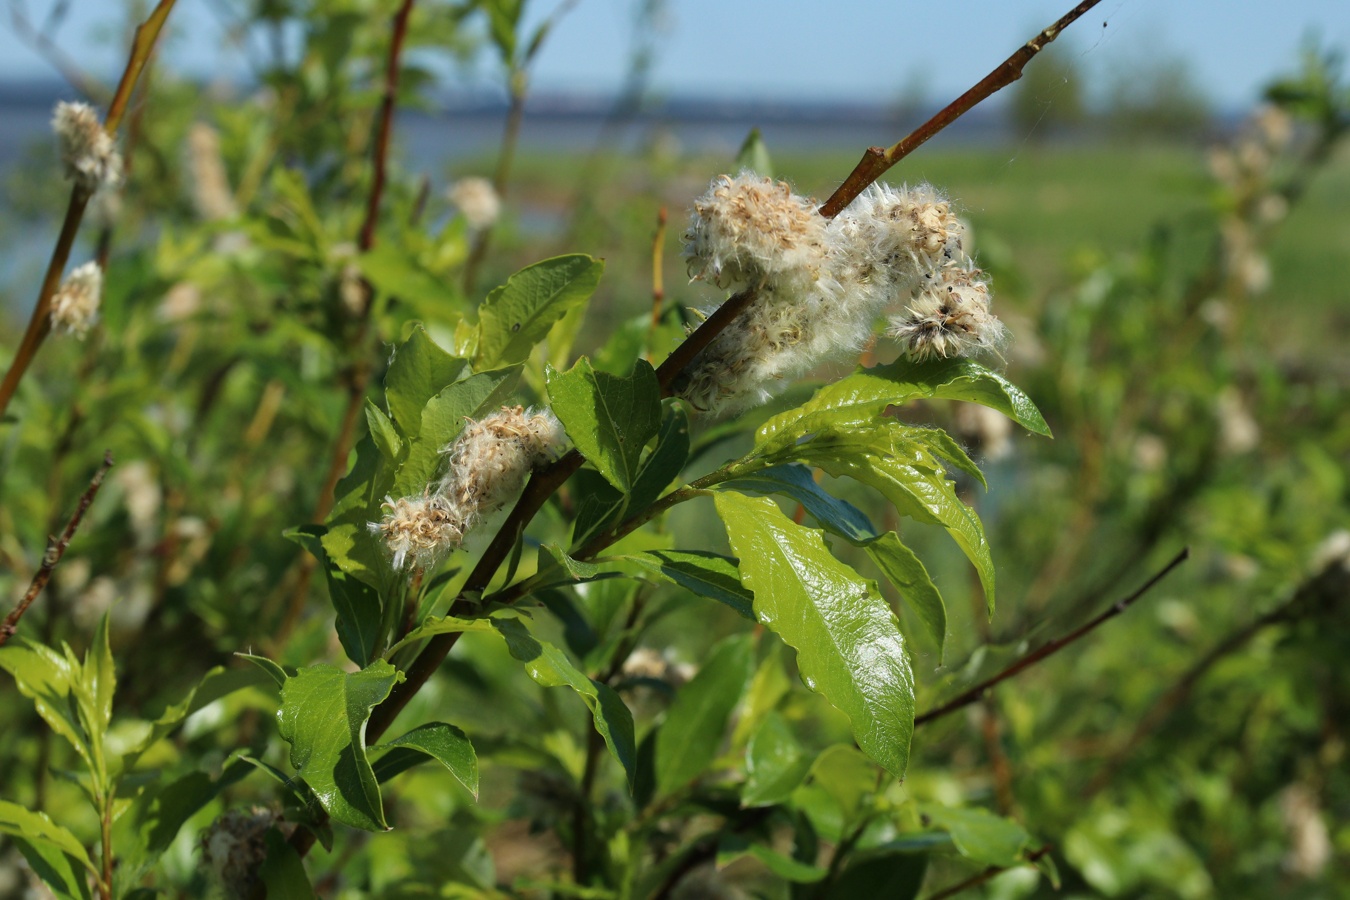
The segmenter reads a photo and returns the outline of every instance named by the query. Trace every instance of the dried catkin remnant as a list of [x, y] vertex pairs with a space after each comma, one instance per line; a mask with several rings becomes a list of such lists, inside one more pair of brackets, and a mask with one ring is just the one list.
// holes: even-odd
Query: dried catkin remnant
[[190, 127], [187, 136], [187, 149], [193, 201], [198, 212], [202, 219], [209, 222], [233, 219], [237, 214], [237, 208], [222, 154], [219, 134], [212, 126], [198, 121]]
[[926, 286], [909, 304], [905, 312], [892, 318], [889, 334], [901, 343], [903, 352], [916, 362], [935, 358], [961, 357], [988, 350], [997, 350], [1004, 343], [1006, 331], [1003, 325], [990, 311], [988, 286], [980, 269], [964, 266], [946, 266], [929, 275]]
[[103, 186], [113, 187], [120, 181], [122, 162], [112, 137], [104, 128], [95, 110], [86, 103], [57, 102], [51, 124], [57, 138], [59, 151], [68, 177], [91, 194]]
[[51, 299], [50, 316], [52, 327], [59, 332], [68, 333], [82, 339], [97, 320], [103, 285], [103, 273], [97, 263], [91, 261], [76, 268], [65, 278]]
[[519, 494], [532, 470], [552, 461], [565, 439], [561, 425], [550, 411], [534, 412], [518, 407], [506, 407], [477, 421], [469, 421], [456, 440], [442, 451], [449, 457], [449, 470], [436, 491], [460, 509], [466, 532], [483, 518], [502, 508]]
[[393, 569], [401, 569], [410, 564], [416, 568], [427, 568], [434, 565], [463, 541], [463, 522], [459, 512], [446, 498], [435, 496], [427, 497], [387, 498], [382, 507], [387, 511], [381, 522], [369, 524], [370, 531], [384, 540], [391, 555]]
[[276, 813], [261, 807], [255, 807], [249, 811], [231, 810], [219, 817], [202, 833], [200, 841], [203, 863], [229, 900], [241, 900], [250, 896], [257, 883], [257, 871], [267, 857], [265, 837], [268, 829], [277, 825], [281, 818]]
[[469, 532], [518, 496], [531, 472], [554, 460], [567, 440], [561, 424], [548, 410], [536, 412], [517, 406], [504, 408], [476, 421], [470, 419], [458, 437], [441, 451], [450, 460], [445, 476], [428, 487], [426, 495], [385, 500], [385, 518], [368, 526], [386, 544], [394, 568], [430, 568], [463, 543]]
[[794, 194], [788, 185], [744, 171], [734, 178], [724, 174], [714, 179], [708, 191], [694, 203], [694, 214], [684, 239], [690, 277], [725, 287], [754, 286], [766, 278], [813, 280], [824, 260], [826, 223], [810, 199]]

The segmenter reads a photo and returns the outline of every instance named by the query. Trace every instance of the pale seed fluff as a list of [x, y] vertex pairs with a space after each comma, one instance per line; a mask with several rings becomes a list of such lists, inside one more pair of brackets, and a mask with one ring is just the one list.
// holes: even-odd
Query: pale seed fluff
[[460, 435], [441, 451], [450, 460], [444, 477], [429, 486], [425, 496], [385, 499], [383, 520], [370, 523], [368, 528], [385, 542], [395, 569], [431, 567], [461, 545], [471, 531], [518, 496], [531, 472], [555, 459], [566, 441], [562, 426], [550, 411], [528, 411], [519, 406], [505, 407], [481, 419], [468, 421]]
[[810, 199], [794, 194], [786, 183], [774, 181], [744, 170], [736, 176], [721, 175], [714, 179], [706, 193], [695, 202], [693, 217], [684, 238], [690, 278], [726, 287], [753, 287], [766, 278], [813, 280], [824, 260], [826, 222]]
[[499, 219], [501, 206], [500, 199], [492, 184], [488, 179], [480, 177], [466, 177], [455, 182], [449, 189], [447, 193], [448, 198], [459, 211], [472, 231], [480, 231], [490, 228]]
[[102, 186], [115, 186], [120, 179], [122, 163], [112, 137], [104, 128], [95, 110], [86, 103], [57, 102], [52, 123], [67, 176], [91, 194]]
[[228, 900], [249, 897], [257, 882], [257, 871], [267, 857], [265, 838], [267, 831], [279, 822], [280, 816], [262, 807], [255, 807], [248, 811], [230, 810], [214, 821], [201, 835], [200, 842], [203, 863]]
[[102, 293], [103, 273], [97, 263], [91, 261], [77, 267], [63, 281], [51, 298], [50, 315], [52, 327], [58, 331], [83, 338], [96, 321]]
[[972, 266], [950, 265], [928, 274], [923, 289], [909, 303], [904, 313], [892, 317], [888, 334], [900, 342], [906, 356], [919, 362], [935, 358], [962, 357], [986, 350], [997, 350], [1005, 340], [1005, 327], [990, 311], [988, 286], [980, 270]]
[[219, 134], [212, 126], [198, 121], [190, 127], [187, 136], [187, 148], [193, 200], [199, 214], [206, 221], [232, 220], [237, 214], [237, 208], [221, 151]]

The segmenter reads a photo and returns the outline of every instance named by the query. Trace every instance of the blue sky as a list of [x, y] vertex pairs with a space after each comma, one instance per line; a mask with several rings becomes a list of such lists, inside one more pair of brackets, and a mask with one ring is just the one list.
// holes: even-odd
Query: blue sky
[[[666, 22], [652, 85], [662, 92], [781, 98], [891, 100], [918, 86], [933, 100], [952, 98], [1073, 3], [1068, 0], [666, 0]], [[1217, 105], [1247, 105], [1271, 76], [1291, 67], [1304, 38], [1312, 33], [1325, 44], [1350, 52], [1350, 0], [1293, 0], [1278, 5], [1267, 0], [1105, 0], [1062, 38], [1087, 73], [1109, 70], [1154, 55], [1185, 58], [1199, 86]], [[579, 0], [558, 25], [537, 62], [535, 82], [538, 87], [603, 91], [618, 86], [632, 45], [633, 0]], [[77, 0], [59, 37], [62, 45], [94, 71], [111, 80], [126, 53], [105, 39], [117, 33], [123, 4], [105, 0]], [[229, 70], [237, 55], [223, 47], [219, 22], [209, 10], [211, 0], [180, 0], [173, 19], [179, 33], [171, 52], [176, 65], [202, 77]], [[0, 26], [0, 77], [33, 77], [48, 74], [51, 68], [12, 34], [5, 16]], [[528, 0], [527, 12], [535, 21], [553, 11], [559, 0]], [[34, 19], [40, 19], [53, 0], [25, 0]], [[489, 79], [493, 68], [486, 59], [479, 70]]]

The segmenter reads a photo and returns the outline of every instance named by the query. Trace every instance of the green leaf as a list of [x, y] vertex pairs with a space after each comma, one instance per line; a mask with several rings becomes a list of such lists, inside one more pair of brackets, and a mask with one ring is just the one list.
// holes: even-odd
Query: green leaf
[[235, 655], [251, 662], [272, 679], [279, 688], [284, 686], [289, 676], [281, 666], [269, 658], [257, 655], [245, 653], [236, 653]]
[[329, 530], [319, 525], [305, 525], [285, 533], [314, 555], [325, 574], [331, 602], [336, 614], [335, 629], [340, 642], [349, 659], [363, 667], [375, 658], [383, 638], [383, 615], [380, 595], [372, 587], [348, 575], [330, 559], [323, 539]]
[[89, 873], [81, 868], [80, 861], [50, 844], [42, 841], [32, 842], [15, 836], [12, 841], [25, 859], [33, 873], [46, 885], [58, 900], [90, 900]]
[[397, 460], [402, 450], [403, 443], [394, 422], [367, 397], [365, 404], [365, 413], [368, 429], [372, 440], [385, 460], [392, 462]]
[[896, 532], [889, 532], [860, 544], [914, 612], [937, 646], [940, 666], [942, 662], [946, 630], [946, 613], [944, 600], [922, 562], [900, 539]]
[[657, 734], [655, 765], [656, 783], [659, 793], [666, 794], [674, 792], [705, 773], [716, 757], [733, 710], [742, 696], [751, 675], [752, 657], [748, 636], [736, 635], [723, 641], [716, 646], [693, 679], [679, 690]]
[[721, 868], [743, 857], [748, 856], [758, 860], [775, 875], [787, 881], [797, 883], [813, 883], [822, 880], [828, 873], [828, 869], [799, 861], [783, 855], [761, 844], [752, 843], [745, 835], [726, 835], [719, 841], [716, 862], [717, 866]]
[[318, 798], [308, 784], [300, 778], [289, 776], [275, 767], [261, 760], [245, 755], [239, 755], [239, 760], [265, 773], [281, 786], [286, 793], [285, 819], [304, 826], [315, 835], [325, 849], [331, 851], [333, 844], [333, 835], [331, 821]]
[[193, 772], [173, 781], [146, 789], [117, 820], [114, 827], [114, 844], [118, 852], [117, 876], [120, 883], [126, 885], [137, 883], [142, 875], [167, 851], [187, 821], [226, 788], [236, 783], [254, 770], [249, 764], [237, 759], [224, 769], [219, 779], [213, 780], [206, 772]]
[[[631, 492], [625, 496], [597, 477], [594, 489], [582, 494], [574, 527], [573, 547], [580, 547], [614, 521], [626, 509], [643, 510], [655, 502], [680, 473], [688, 460], [690, 444], [688, 415], [682, 403], [667, 401], [660, 431], [653, 449], [643, 460]], [[584, 471], [577, 476], [593, 474]]]
[[[601, 568], [598, 564], [574, 559], [555, 544], [547, 544], [543, 548], [549, 555], [558, 569], [574, 582], [582, 582], [592, 580], [601, 574]], [[544, 570], [546, 575], [551, 570]]]
[[478, 793], [478, 768], [476, 755], [473, 746], [463, 731], [447, 723], [433, 722], [418, 727], [396, 739], [370, 748], [370, 754], [382, 754], [372, 766], [378, 781], [383, 782], [397, 774], [429, 758], [441, 762], [460, 783], [477, 799]]
[[436, 321], [451, 323], [458, 317], [462, 298], [454, 284], [445, 282], [423, 266], [410, 251], [395, 241], [384, 241], [360, 256], [356, 263], [363, 276], [379, 291], [385, 295], [398, 298], [417, 311], [418, 316], [431, 319], [434, 311]]
[[735, 167], [738, 171], [749, 170], [766, 178], [773, 178], [773, 165], [766, 145], [758, 128], [752, 128], [740, 148], [735, 161]]
[[928, 859], [927, 854], [908, 852], [893, 849], [881, 850], [868, 849], [858, 852], [837, 879], [829, 885], [821, 900], [853, 900], [865, 897], [885, 898], [889, 900], [911, 900], [918, 895], [924, 880]]
[[478, 419], [497, 410], [507, 402], [516, 391], [521, 369], [516, 367], [478, 373], [448, 386], [429, 399], [421, 411], [417, 434], [412, 440], [406, 460], [396, 475], [393, 491], [398, 496], [423, 495], [443, 464], [443, 450], [462, 432], [467, 418]]
[[913, 440], [921, 441], [936, 456], [957, 469], [967, 474], [987, 489], [987, 483], [981, 470], [947, 432], [936, 428], [922, 428], [911, 426], [906, 428], [906, 436]]
[[939, 359], [918, 363], [902, 358], [890, 364], [863, 370], [822, 388], [804, 405], [774, 417], [762, 426], [757, 434], [757, 445], [764, 446], [778, 444], [801, 433], [805, 420], [820, 412], [830, 412], [847, 421], [858, 422], [877, 418], [890, 406], [899, 406], [915, 399], [935, 398], [976, 402], [1002, 412], [1034, 433], [1050, 436], [1050, 430], [1032, 401], [1011, 382], [968, 359]]
[[589, 299], [599, 282], [605, 263], [586, 255], [574, 254], [547, 259], [522, 269], [489, 293], [479, 310], [479, 339], [473, 369], [480, 371], [524, 362], [530, 355], [535, 345], [544, 339], [553, 325], [573, 308]]
[[74, 690], [79, 676], [71, 656], [59, 654], [44, 645], [20, 637], [0, 648], [0, 666], [12, 675], [21, 694], [33, 700], [37, 712], [53, 731], [65, 738], [77, 751], [88, 768], [93, 770], [93, 758], [77, 706]]
[[770, 711], [765, 717], [760, 727], [750, 739], [746, 757], [746, 782], [742, 794], [742, 803], [748, 806], [774, 805], [786, 801], [806, 776], [811, 766], [811, 762], [785, 720], [778, 713]]
[[619, 558], [633, 563], [697, 595], [722, 603], [753, 622], [752, 594], [742, 586], [736, 559], [704, 551], [654, 550], [625, 555]]
[[419, 626], [411, 631], [386, 651], [386, 657], [390, 657], [403, 648], [418, 641], [440, 634], [462, 632], [484, 632], [493, 630], [489, 619], [465, 619], [448, 616], [443, 617], [429, 617]]
[[265, 834], [266, 857], [258, 869], [258, 877], [265, 888], [267, 900], [311, 900], [316, 896], [310, 884], [300, 856], [289, 844], [277, 829], [271, 828]]
[[823, 750], [811, 764], [810, 774], [815, 784], [824, 790], [827, 795], [836, 802], [843, 813], [845, 822], [853, 821], [863, 810], [866, 799], [875, 792], [877, 785], [877, 774], [873, 763], [853, 746], [844, 744], [837, 744]]
[[365, 724], [373, 708], [385, 699], [404, 675], [382, 659], [355, 673], [347, 673], [331, 665], [322, 664], [302, 669], [282, 687], [282, 705], [278, 712], [279, 733], [291, 746], [290, 763], [304, 778], [332, 819], [368, 831], [387, 830], [378, 785], [367, 758], [364, 743]]
[[747, 497], [733, 492], [716, 492], [715, 501], [740, 565], [742, 583], [753, 592], [756, 617], [798, 651], [798, 663], [804, 682], [849, 717], [855, 738], [866, 754], [898, 777], [904, 777], [913, 730], [914, 685], [903, 640], [891, 611], [872, 586], [830, 554], [818, 530], [803, 528], [784, 516], [772, 499]]
[[925, 523], [942, 525], [976, 568], [985, 593], [990, 615], [994, 608], [995, 572], [988, 543], [978, 516], [960, 500], [939, 459], [924, 441], [913, 436], [914, 429], [886, 418], [861, 428], [829, 420], [833, 413], [815, 417], [810, 437], [780, 449], [775, 456], [795, 458], [819, 467], [836, 477], [849, 477], [881, 492], [900, 513]]
[[566, 686], [575, 690], [591, 711], [597, 731], [603, 738], [611, 754], [624, 767], [631, 790], [636, 773], [636, 750], [634, 726], [631, 713], [616, 693], [606, 685], [592, 680], [574, 666], [564, 653], [551, 644], [537, 640], [520, 622], [512, 619], [492, 619], [492, 625], [505, 637], [510, 655], [525, 664], [526, 671], [534, 681], [544, 687]]
[[661, 420], [660, 390], [653, 368], [639, 359], [630, 377], [624, 378], [595, 370], [584, 356], [567, 372], [547, 369], [546, 377], [551, 406], [576, 447], [613, 487], [626, 494], [632, 490], [637, 478], [639, 461], [646, 443], [657, 434]]
[[122, 771], [129, 772], [144, 753], [179, 727], [186, 718], [213, 702], [244, 688], [267, 683], [275, 676], [261, 668], [248, 667], [235, 669], [228, 669], [218, 666], [210, 669], [179, 703], [167, 707], [155, 721], [149, 723], [144, 735], [127, 749], [122, 755]]
[[466, 362], [454, 356], [432, 341], [422, 326], [418, 324], [404, 343], [397, 348], [385, 376], [386, 403], [394, 420], [404, 435], [417, 435], [424, 405], [434, 396], [461, 377], [465, 371]]
[[855, 542], [867, 540], [875, 536], [877, 531], [865, 514], [855, 506], [828, 493], [816, 482], [809, 468], [798, 464], [769, 467], [725, 482], [720, 487], [738, 491], [753, 491], [760, 494], [779, 494], [797, 501], [820, 524], [828, 530]]
[[981, 809], [925, 805], [920, 810], [934, 825], [949, 832], [957, 851], [972, 860], [994, 866], [1008, 867], [1020, 863], [1022, 851], [1030, 839], [1026, 831], [1017, 823]]
[[116, 679], [113, 659], [109, 641], [109, 622], [110, 612], [106, 612], [100, 619], [91, 644], [85, 655], [82, 678], [84, 691], [91, 701], [92, 733], [97, 734], [99, 743], [111, 722]]
[[90, 859], [83, 845], [70, 831], [53, 821], [44, 813], [31, 811], [17, 804], [0, 799], [0, 833], [5, 833], [32, 843], [53, 849], [69, 856], [98, 878], [99, 872]]

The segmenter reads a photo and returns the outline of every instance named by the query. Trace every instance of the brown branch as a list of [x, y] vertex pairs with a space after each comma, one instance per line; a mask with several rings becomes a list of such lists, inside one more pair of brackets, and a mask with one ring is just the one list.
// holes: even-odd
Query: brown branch
[[[29, 324], [0, 386], [0, 416], [4, 415], [20, 382], [50, 330], [49, 314], [52, 296], [58, 288], [89, 198], [88, 192], [77, 183], [73, 188], [63, 225], [52, 253]], [[128, 63], [111, 102], [103, 126], [110, 135], [115, 136], [138, 78], [148, 59], [163, 25], [176, 0], [161, 0], [146, 22], [137, 27]]]
[[739, 315], [745, 310], [756, 297], [756, 289], [750, 289], [736, 294], [729, 298], [672, 352], [656, 371], [658, 381], [665, 396], [669, 396], [676, 379], [702, 350], [706, 347]]
[[[945, 900], [986, 882], [1012, 867], [990, 866], [980, 873], [954, 885], [941, 890], [927, 898], [927, 900]], [[1050, 845], [1046, 845], [1028, 855], [1025, 860], [1025, 864], [1033, 864], [1053, 850]]]
[[[400, 59], [414, 0], [404, 0], [392, 19], [390, 47], [386, 65], [384, 91], [372, 148], [372, 181], [366, 204], [366, 212], [358, 237], [358, 247], [361, 252], [369, 251], [376, 244], [376, 229], [387, 177], [387, 161], [400, 75]], [[347, 401], [326, 472], [310, 521], [322, 523], [331, 511], [335, 501], [336, 486], [346, 470], [371, 374], [371, 365], [362, 355], [368, 329], [373, 288], [363, 277], [362, 282], [364, 300], [352, 345], [356, 349], [357, 361], [346, 370]], [[312, 556], [303, 556], [285, 615], [271, 642], [274, 648], [283, 644], [298, 622], [308, 597], [309, 589], [316, 563]]]
[[4, 645], [16, 631], [19, 621], [47, 584], [56, 566], [60, 562], [85, 514], [101, 487], [107, 472], [114, 465], [111, 451], [105, 451], [103, 462], [92, 477], [89, 485], [81, 496], [76, 508], [60, 536], [49, 538], [41, 566], [35, 574], [26, 593], [0, 626], [0, 646]]
[[1094, 796], [1108, 785], [1122, 766], [1142, 743], [1159, 728], [1184, 703], [1204, 677], [1221, 660], [1243, 648], [1250, 640], [1269, 627], [1294, 621], [1308, 611], [1315, 611], [1320, 603], [1331, 604], [1350, 593], [1350, 574], [1340, 561], [1336, 561], [1305, 582], [1283, 603], [1256, 619], [1229, 634], [1189, 668], [1166, 692], [1161, 695], [1141, 718], [1132, 733], [1110, 756], [1084, 790], [1086, 797]]
[[1165, 566], [1136, 591], [1113, 604], [1089, 622], [1025, 655], [997, 674], [962, 693], [948, 702], [915, 718], [913, 724], [917, 727], [942, 717], [977, 701], [987, 690], [1045, 659], [1083, 637], [1101, 625], [1122, 613], [1189, 557], [1189, 548], [1184, 548]]
[[1085, 0], [1015, 52], [983, 79], [901, 141], [889, 148], [869, 147], [848, 177], [819, 210], [825, 218], [834, 218], [865, 189], [886, 171], [983, 100], [1019, 79], [1029, 61], [1057, 37], [1067, 27], [1101, 1]]

